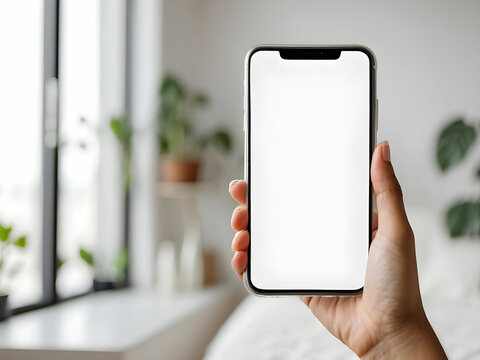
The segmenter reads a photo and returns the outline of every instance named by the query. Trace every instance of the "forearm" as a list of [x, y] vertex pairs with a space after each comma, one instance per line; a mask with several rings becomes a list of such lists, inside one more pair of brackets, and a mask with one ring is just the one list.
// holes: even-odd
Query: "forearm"
[[436, 335], [426, 317], [420, 321], [413, 321], [406, 325], [401, 329], [387, 336], [372, 348], [365, 354], [361, 358], [366, 360], [377, 359], [448, 359]]

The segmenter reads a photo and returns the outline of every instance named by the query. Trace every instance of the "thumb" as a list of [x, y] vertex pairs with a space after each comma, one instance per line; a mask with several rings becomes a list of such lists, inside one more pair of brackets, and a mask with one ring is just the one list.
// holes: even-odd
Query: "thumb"
[[386, 141], [377, 145], [372, 158], [371, 171], [371, 177], [373, 188], [375, 192], [377, 200], [378, 218], [378, 231], [390, 237], [396, 238], [401, 230], [406, 228], [410, 229], [404, 206], [402, 191], [393, 169], [390, 158], [390, 150], [389, 143]]

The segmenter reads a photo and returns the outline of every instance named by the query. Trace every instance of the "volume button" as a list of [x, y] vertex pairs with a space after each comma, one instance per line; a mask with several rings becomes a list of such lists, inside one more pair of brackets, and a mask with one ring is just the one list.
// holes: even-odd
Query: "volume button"
[[375, 118], [375, 127], [377, 131], [378, 129], [378, 118], [379, 102], [377, 97], [376, 101]]

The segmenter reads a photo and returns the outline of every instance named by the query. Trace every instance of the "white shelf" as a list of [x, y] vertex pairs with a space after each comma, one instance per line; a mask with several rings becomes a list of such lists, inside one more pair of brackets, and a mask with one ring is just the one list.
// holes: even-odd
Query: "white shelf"
[[0, 324], [0, 359], [83, 359], [155, 359], [164, 358], [187, 359], [201, 358], [205, 347], [237, 302], [233, 291], [228, 286], [217, 286], [200, 292], [164, 297], [152, 292], [144, 292], [137, 290], [120, 290], [93, 294], [46, 308], [15, 316]]

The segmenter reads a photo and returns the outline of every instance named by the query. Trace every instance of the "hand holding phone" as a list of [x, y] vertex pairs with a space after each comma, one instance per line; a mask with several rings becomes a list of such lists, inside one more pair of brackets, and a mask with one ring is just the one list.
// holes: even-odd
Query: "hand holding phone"
[[[303, 296], [302, 300], [331, 333], [343, 342], [361, 358], [403, 358], [446, 359], [446, 356], [425, 314], [419, 290], [415, 252], [414, 236], [405, 212], [400, 185], [396, 179], [390, 159], [390, 149], [388, 143], [382, 143], [376, 147], [372, 158], [371, 173], [372, 184], [377, 197], [378, 216], [375, 212], [372, 218], [373, 238], [369, 254], [363, 295], [341, 297]], [[245, 276], [248, 259], [249, 234], [247, 228], [249, 220], [246, 206], [247, 183], [241, 180], [230, 183], [230, 194], [240, 205], [236, 208], [232, 217], [232, 229], [238, 232], [232, 243], [232, 248], [235, 252], [232, 262], [232, 267], [241, 278]], [[293, 238], [290, 245], [294, 246], [298, 239]], [[283, 266], [289, 266], [287, 261]], [[347, 222], [341, 226], [348, 226]]]

